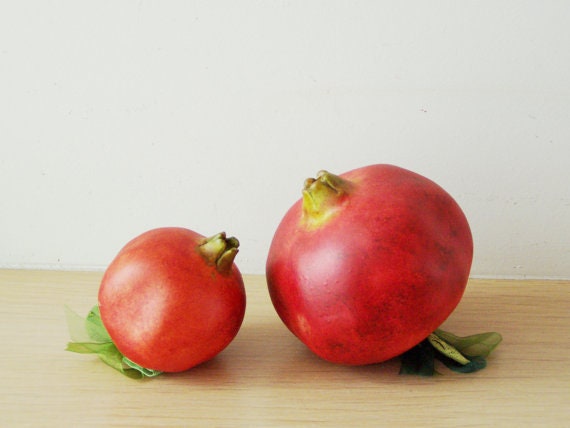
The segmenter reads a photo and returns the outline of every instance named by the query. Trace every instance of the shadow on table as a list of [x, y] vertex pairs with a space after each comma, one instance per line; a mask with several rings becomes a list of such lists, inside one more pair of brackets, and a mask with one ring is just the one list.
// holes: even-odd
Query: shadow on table
[[171, 379], [183, 379], [191, 383], [224, 386], [229, 385], [287, 387], [314, 387], [317, 383], [325, 387], [328, 382], [352, 382], [350, 381], [383, 382], [398, 377], [399, 365], [398, 359], [379, 364], [358, 367], [333, 364], [323, 360], [315, 355], [279, 322], [263, 322], [244, 325], [232, 343], [214, 359], [183, 373], [166, 375]]

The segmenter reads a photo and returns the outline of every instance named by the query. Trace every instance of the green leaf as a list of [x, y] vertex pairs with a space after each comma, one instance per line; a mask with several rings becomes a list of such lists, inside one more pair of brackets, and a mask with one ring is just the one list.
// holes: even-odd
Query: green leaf
[[137, 364], [126, 357], [122, 356], [122, 362], [133, 369], [138, 371], [143, 375], [147, 377], [154, 377], [159, 375], [163, 372], [159, 371], [145, 368]]
[[83, 354], [97, 354], [100, 359], [106, 364], [127, 376], [134, 379], [139, 379], [145, 377], [153, 377], [159, 375], [161, 372], [144, 368], [128, 360], [116, 347], [103, 324], [98, 306], [94, 306], [86, 318], [82, 318], [66, 306], [65, 311], [69, 330], [72, 341], [67, 344], [66, 350], [72, 352]]
[[475, 357], [466, 364], [461, 364], [451, 359], [442, 355], [435, 357], [439, 360], [447, 367], [453, 371], [460, 373], [473, 373], [480, 370], [485, 368], [487, 364], [486, 360], [482, 357]]
[[428, 341], [437, 351], [461, 365], [465, 365], [469, 363], [469, 360], [463, 355], [454, 347], [439, 337], [435, 333], [431, 333], [428, 338]]
[[400, 374], [412, 374], [424, 376], [431, 376], [437, 373], [434, 368], [435, 359], [440, 361], [451, 370], [460, 373], [473, 373], [486, 367], [487, 363], [485, 358], [498, 346], [502, 339], [500, 334], [493, 332], [484, 333], [465, 337], [459, 337], [443, 330], [438, 329], [425, 340], [402, 355]]
[[435, 350], [427, 340], [425, 340], [403, 354], [401, 358], [401, 365], [399, 374], [404, 374], [424, 376], [433, 376], [435, 373], [434, 362]]
[[488, 357], [491, 352], [497, 347], [502, 340], [502, 336], [498, 333], [494, 332], [489, 332], [463, 337], [459, 337], [449, 332], [438, 329], [434, 332], [438, 337], [456, 348], [460, 352], [467, 357]]
[[64, 306], [65, 313], [68, 329], [71, 340], [75, 342], [90, 342], [92, 341], [91, 337], [87, 331], [86, 326], [86, 322], [85, 318], [81, 317], [67, 306]]
[[123, 363], [123, 356], [112, 342], [102, 343], [92, 343], [86, 342], [82, 343], [78, 342], [69, 342], [66, 349], [68, 351], [84, 354], [97, 354], [103, 362], [127, 376], [131, 378], [142, 378], [143, 374], [139, 371], [135, 370], [129, 366]]
[[84, 354], [97, 354], [107, 352], [111, 347], [116, 349], [115, 345], [111, 342], [105, 343], [79, 342], [69, 342], [67, 345], [66, 350], [69, 351]]
[[91, 310], [87, 316], [85, 323], [86, 328], [87, 332], [92, 339], [96, 342], [108, 342], [112, 341], [112, 340], [106, 329], [103, 324], [100, 314], [100, 310], [98, 304], [91, 309]]

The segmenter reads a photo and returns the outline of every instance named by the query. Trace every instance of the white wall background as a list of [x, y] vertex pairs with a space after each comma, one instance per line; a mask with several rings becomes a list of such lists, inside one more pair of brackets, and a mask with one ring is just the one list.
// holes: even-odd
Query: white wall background
[[103, 269], [125, 242], [145, 230], [160, 226], [185, 226], [207, 235], [223, 230], [241, 239], [241, 251], [236, 262], [244, 273], [262, 273], [271, 237], [283, 213], [299, 197], [303, 180], [324, 168], [336, 173], [373, 163], [394, 163], [430, 177], [449, 191], [466, 211], [475, 237], [474, 276], [570, 278], [570, 1], [139, 1], [28, 1], [0, 3], [0, 267]]

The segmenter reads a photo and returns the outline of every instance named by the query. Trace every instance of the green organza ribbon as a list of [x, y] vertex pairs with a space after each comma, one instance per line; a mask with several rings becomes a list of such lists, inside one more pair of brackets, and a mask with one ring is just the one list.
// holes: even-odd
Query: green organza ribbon
[[425, 376], [432, 376], [438, 373], [435, 369], [435, 360], [439, 360], [448, 368], [459, 373], [473, 373], [486, 367], [486, 359], [502, 340], [502, 336], [495, 332], [488, 332], [464, 337], [460, 337], [440, 329], [438, 329], [419, 344], [402, 355], [400, 374], [413, 374]]
[[67, 344], [66, 350], [69, 351], [84, 354], [97, 354], [103, 362], [127, 376], [131, 378], [138, 379], [145, 377], [153, 377], [158, 375], [162, 372], [144, 368], [126, 358], [116, 347], [104, 326], [100, 317], [99, 306], [94, 306], [85, 319], [66, 306], [65, 312], [70, 335], [72, 341]]

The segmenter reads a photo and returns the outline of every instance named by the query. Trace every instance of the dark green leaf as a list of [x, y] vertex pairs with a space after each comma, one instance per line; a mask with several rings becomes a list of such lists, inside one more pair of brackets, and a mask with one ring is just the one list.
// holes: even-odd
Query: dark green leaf
[[425, 376], [433, 376], [435, 372], [434, 364], [435, 350], [431, 344], [426, 340], [406, 352], [401, 357], [401, 363], [400, 374], [407, 374]]

